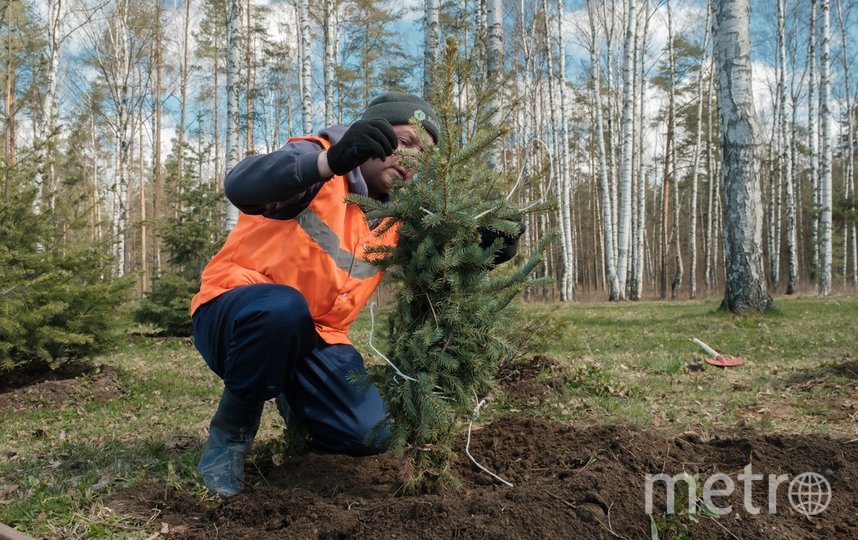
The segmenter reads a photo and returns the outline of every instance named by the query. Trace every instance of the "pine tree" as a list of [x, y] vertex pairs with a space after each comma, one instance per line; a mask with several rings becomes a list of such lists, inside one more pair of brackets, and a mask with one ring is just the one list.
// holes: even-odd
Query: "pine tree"
[[121, 314], [117, 308], [125, 299], [131, 282], [127, 279], [117, 279], [112, 276], [109, 246], [89, 243], [79, 233], [87, 224], [86, 201], [80, 185], [82, 178], [69, 176], [64, 190], [69, 204], [58, 204], [56, 209], [45, 207], [36, 212], [37, 187], [30, 182], [40, 164], [31, 159], [23, 159], [12, 166], [7, 160], [0, 163], [0, 289], [0, 372], [33, 365], [53, 366], [99, 353], [116, 343], [122, 326], [118, 321]]
[[387, 405], [392, 447], [403, 460], [401, 489], [408, 493], [456, 483], [449, 469], [455, 458], [454, 441], [480, 398], [490, 392], [498, 365], [505, 352], [501, 331], [508, 314], [507, 307], [525, 286], [548, 238], [537, 248], [536, 253], [520, 266], [491, 272], [501, 240], [481, 248], [481, 231], [492, 231], [509, 236], [517, 235], [522, 212], [497, 195], [501, 178], [489, 168], [486, 159], [493, 143], [504, 133], [494, 126], [481, 131], [463, 147], [460, 143], [462, 126], [451, 121], [456, 116], [453, 77], [458, 52], [455, 41], [450, 39], [445, 49], [445, 78], [440, 100], [441, 138], [438, 146], [417, 156], [406, 156], [419, 173], [413, 180], [401, 186], [389, 206], [361, 197], [369, 220], [381, 220], [380, 230], [398, 227], [398, 246], [375, 250], [376, 261], [399, 286], [397, 302], [389, 317], [388, 358], [398, 369], [376, 371], [374, 377]]

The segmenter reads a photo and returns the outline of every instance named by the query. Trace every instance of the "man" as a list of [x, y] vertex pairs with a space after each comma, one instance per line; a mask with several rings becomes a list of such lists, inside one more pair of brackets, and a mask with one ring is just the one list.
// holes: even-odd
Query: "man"
[[[225, 182], [226, 196], [243, 212], [225, 244], [203, 271], [201, 288], [191, 305], [196, 346], [210, 368], [223, 379], [225, 387], [197, 468], [209, 490], [222, 497], [232, 497], [242, 490], [244, 460], [257, 431], [264, 402], [274, 397], [289, 427], [302, 427], [318, 449], [364, 456], [383, 451], [387, 431], [372, 429], [385, 418], [384, 402], [374, 385], [364, 390], [350, 383], [351, 376], [366, 374], [363, 358], [348, 340], [348, 330], [383, 277], [364, 257], [364, 249], [396, 243], [395, 227], [380, 236], [374, 233], [358, 206], [345, 203], [346, 194], [356, 193], [387, 201], [393, 181], [409, 181], [415, 173], [402, 165], [394, 149], [423, 150], [421, 136], [410, 122], [415, 117], [435, 143], [440, 139], [437, 114], [429, 104], [411, 93], [388, 92], [372, 100], [359, 120], [347, 128], [340, 126], [328, 127], [316, 137], [293, 138], [279, 151], [245, 158], [230, 171]], [[507, 248], [513, 250], [496, 263], [514, 254], [515, 239], [509, 239]], [[483, 238], [484, 246], [495, 238]]]

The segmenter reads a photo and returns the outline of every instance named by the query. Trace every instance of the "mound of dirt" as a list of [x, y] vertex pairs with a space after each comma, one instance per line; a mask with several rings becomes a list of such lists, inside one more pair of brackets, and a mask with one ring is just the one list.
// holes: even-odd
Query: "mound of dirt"
[[552, 358], [542, 355], [537, 355], [532, 357], [519, 360], [503, 366], [499, 371], [496, 377], [500, 388], [509, 400], [522, 403], [537, 403], [561, 388], [564, 383], [563, 374], [565, 368]]
[[[462, 482], [460, 489], [430, 495], [398, 496], [390, 491], [400, 466], [392, 454], [362, 458], [314, 453], [289, 458], [281, 465], [254, 477], [244, 493], [205, 510], [200, 505], [176, 505], [176, 494], [162, 488], [147, 491], [146, 507], [163, 509], [157, 520], [168, 524], [169, 536], [182, 539], [211, 538], [251, 539], [380, 537], [391, 538], [650, 538], [653, 520], [662, 531], [662, 538], [681, 533], [694, 538], [858, 538], [858, 442], [821, 437], [785, 435], [716, 438], [705, 440], [691, 432], [674, 440], [640, 429], [618, 426], [579, 428], [546, 420], [505, 417], [474, 432], [470, 451], [481, 463], [515, 485], [511, 488], [499, 484], [462, 458], [455, 469]], [[698, 498], [706, 479], [716, 471], [727, 475], [735, 485], [731, 494], [711, 498], [717, 508], [733, 507], [727, 515], [686, 514], [687, 497], [677, 496], [677, 513], [667, 515], [664, 484], [654, 488], [652, 521], [645, 508], [646, 475], [664, 473], [671, 476], [683, 472], [698, 476]], [[792, 488], [805, 471], [823, 475], [830, 484], [827, 510], [809, 517], [803, 502], [818, 503], [800, 482], [798, 491]], [[748, 464], [764, 478], [745, 484], [739, 476]], [[770, 476], [787, 475], [782, 483], [769, 494]], [[748, 486], [750, 507], [743, 495]]]
[[105, 365], [93, 365], [73, 363], [63, 365], [54, 371], [47, 367], [22, 372], [12, 372], [0, 388], [0, 410], [18, 412], [43, 407], [59, 407], [72, 405], [90, 397], [99, 402], [105, 402], [119, 394], [119, 375], [113, 367]]

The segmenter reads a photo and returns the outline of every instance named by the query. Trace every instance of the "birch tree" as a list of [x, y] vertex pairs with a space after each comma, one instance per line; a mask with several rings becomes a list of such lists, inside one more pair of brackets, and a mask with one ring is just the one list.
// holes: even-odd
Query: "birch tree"
[[308, 0], [297, 0], [299, 30], [298, 34], [299, 38], [299, 48], [300, 58], [299, 65], [302, 120], [302, 130], [305, 135], [311, 134], [313, 126], [312, 109], [311, 73], [312, 65], [312, 55], [310, 37], [310, 22]]
[[816, 38], [817, 0], [810, 0], [811, 4], [808, 52], [809, 75], [808, 98], [808, 138], [809, 152], [812, 212], [811, 225], [811, 248], [812, 252], [811, 277], [818, 281], [819, 261], [819, 220], [816, 214], [819, 207], [819, 143], [818, 132], [819, 118], [817, 112], [817, 107], [819, 99], [816, 93]]
[[599, 182], [602, 195], [603, 250], [607, 277], [610, 284], [609, 300], [617, 300], [619, 296], [619, 284], [617, 276], [614, 243], [611, 191], [609, 186], [606, 153], [603, 131], [600, 70], [599, 61], [600, 54], [599, 49], [600, 38], [597, 32], [593, 12], [593, 0], [588, 0], [588, 14], [592, 41], [590, 49], [591, 67], [591, 78], [593, 87], [595, 124], [594, 129], [597, 143], [599, 164]]
[[35, 146], [36, 150], [39, 154], [39, 161], [42, 165], [42, 170], [38, 171], [37, 183], [42, 191], [42, 196], [37, 200], [40, 204], [46, 196], [49, 209], [53, 210], [55, 203], [55, 173], [53, 160], [54, 136], [58, 118], [57, 109], [57, 79], [62, 42], [61, 29], [63, 18], [63, 7], [62, 0], [48, 0], [47, 36], [46, 43], [47, 47], [45, 52], [47, 68], [45, 75], [45, 89], [42, 101], [41, 113], [37, 119], [36, 135], [37, 139]]
[[[241, 84], [238, 75], [240, 52], [239, 23], [241, 14], [239, 0], [228, 0], [227, 11], [227, 43], [226, 47], [227, 57], [226, 81], [227, 89], [227, 116], [226, 157], [225, 168], [227, 172], [238, 162], [240, 149], [238, 139], [240, 122], [239, 99]], [[226, 225], [226, 231], [232, 230], [237, 222], [238, 218], [238, 209], [227, 200]]]
[[751, 83], [751, 72], [749, 27], [750, 11], [749, 0], [724, 0], [713, 5], [713, 45], [720, 124], [722, 158], [721, 177], [724, 188], [724, 244], [726, 279], [726, 291], [721, 307], [737, 313], [752, 309], [763, 313], [772, 307], [773, 302], [766, 290], [762, 251], [762, 234], [763, 220], [760, 182], [756, 157], [758, 130]]
[[622, 133], [621, 170], [619, 186], [619, 224], [617, 254], [617, 267], [618, 299], [624, 299], [626, 295], [626, 280], [631, 242], [632, 178], [632, 148], [633, 144], [632, 131], [632, 106], [634, 98], [632, 85], [634, 66], [633, 57], [635, 25], [636, 0], [628, 0], [626, 7], [627, 20], [623, 48], [623, 68]]
[[335, 0], [323, 0], [323, 39], [324, 59], [323, 63], [324, 81], [325, 105], [325, 125], [328, 126], [335, 124], [334, 94], [335, 72], [336, 68], [335, 57], [335, 35], [336, 31], [335, 24], [335, 13], [336, 9]]
[[711, 13], [711, 4], [707, 0], [707, 11], [702, 49], [704, 54], [700, 64], [697, 81], [696, 131], [693, 157], [691, 187], [690, 217], [689, 248], [691, 254], [689, 284], [690, 298], [696, 298], [697, 286], [697, 236], [698, 176], [700, 165], [701, 143], [703, 127], [702, 117], [703, 109], [703, 85], [705, 68], [708, 64], [708, 44]]
[[630, 290], [630, 299], [635, 300], [640, 300], [642, 293], [644, 269], [644, 250], [645, 236], [647, 183], [644, 167], [644, 146], [646, 119], [645, 109], [646, 103], [646, 69], [647, 39], [651, 14], [648, 8], [649, 1], [645, 1], [642, 5], [643, 30], [640, 35], [640, 40], [638, 88], [639, 95], [638, 144], [638, 192], [636, 214], [635, 238], [633, 242], [633, 265], [635, 269]]
[[831, 134], [831, 93], [829, 44], [830, 40], [830, 0], [821, 0], [820, 6], [821, 16], [820, 100], [822, 151], [820, 163], [820, 264], [818, 287], [819, 294], [823, 296], [831, 295], [832, 243], [832, 157]]
[[786, 35], [785, 28], [785, 14], [786, 4], [785, 0], [778, 0], [778, 51], [780, 74], [778, 82], [779, 96], [781, 104], [780, 126], [782, 143], [781, 150], [781, 172], [785, 188], [787, 221], [786, 226], [786, 244], [789, 275], [786, 294], [792, 294], [796, 291], [798, 284], [798, 261], [796, 223], [796, 204], [795, 200], [792, 167], [792, 141], [787, 119], [786, 61], [785, 46]]
[[[840, 55], [843, 69], [846, 133], [846, 142], [844, 172], [845, 195], [847, 200], [855, 198], [855, 166], [854, 161], [855, 145], [853, 113], [852, 90], [850, 79], [850, 67], [852, 59], [849, 53], [849, 43], [846, 18], [842, 1], [839, 1], [837, 14], [840, 33], [842, 50]], [[844, 282], [848, 281], [848, 269], [851, 251], [852, 285], [858, 285], [858, 226], [854, 219], [844, 221], [844, 255], [843, 270]]]

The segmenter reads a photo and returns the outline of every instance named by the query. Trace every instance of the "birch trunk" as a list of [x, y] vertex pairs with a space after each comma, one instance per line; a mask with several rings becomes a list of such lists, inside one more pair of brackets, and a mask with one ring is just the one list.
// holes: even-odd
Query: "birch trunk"
[[755, 152], [758, 130], [751, 83], [751, 72], [749, 26], [750, 11], [749, 0], [724, 0], [713, 5], [713, 52], [715, 56], [722, 153], [722, 166], [721, 177], [724, 188], [724, 237], [726, 288], [722, 307], [736, 313], [752, 309], [763, 313], [772, 307], [773, 302], [766, 290], [762, 252], [762, 229], [763, 223], [761, 193]]
[[818, 131], [819, 119], [817, 111], [818, 98], [815, 91], [816, 81], [816, 36], [817, 0], [810, 0], [811, 5], [808, 53], [809, 75], [808, 104], [808, 129], [810, 160], [810, 177], [812, 206], [811, 233], [811, 248], [812, 252], [811, 273], [811, 278], [815, 281], [819, 279], [818, 273], [819, 269], [819, 218], [817, 214], [819, 207], [819, 148]]
[[[226, 157], [225, 168], [227, 172], [239, 161], [239, 142], [238, 138], [240, 123], [240, 112], [238, 107], [241, 82], [238, 75], [240, 48], [238, 28], [240, 17], [240, 9], [239, 0], [228, 0], [227, 11], [227, 44], [226, 48], [227, 56], [226, 81], [227, 89], [227, 116]], [[229, 231], [233, 229], [238, 219], [238, 211], [236, 207], [227, 201], [226, 224], [226, 230]]]
[[312, 55], [310, 37], [310, 21], [308, 4], [308, 0], [298, 0], [300, 57], [300, 89], [302, 108], [302, 126], [303, 134], [308, 135], [312, 134], [313, 123], [312, 118], [311, 70], [312, 68]]
[[706, 232], [705, 280], [707, 293], [711, 292], [715, 280], [713, 263], [718, 254], [713, 245], [714, 241], [713, 233], [716, 214], [714, 204], [717, 187], [716, 176], [714, 172], [713, 153], [712, 149], [713, 143], [714, 77], [714, 63], [710, 62], [710, 71], [708, 84], [707, 138], [706, 142], [708, 194], [707, 209]]
[[575, 218], [573, 214], [575, 209], [572, 190], [571, 161], [569, 153], [570, 140], [566, 106], [567, 100], [565, 69], [566, 62], [565, 49], [565, 33], [563, 0], [557, 0], [557, 38], [559, 42], [558, 50], [560, 115], [561, 124], [560, 129], [560, 173], [562, 189], [566, 210], [560, 215], [565, 222], [567, 249], [568, 258], [564, 266], [563, 292], [568, 300], [573, 300], [577, 281], [577, 270], [576, 251], [574, 243], [574, 228]]
[[708, 63], [708, 49], [709, 31], [711, 16], [711, 6], [708, 1], [703, 43], [703, 54], [698, 75], [697, 86], [696, 134], [693, 158], [691, 188], [689, 244], [691, 256], [690, 267], [689, 286], [690, 298], [696, 298], [697, 290], [697, 235], [698, 179], [701, 149], [702, 129], [703, 97], [703, 84], [705, 67]]
[[786, 65], [785, 42], [785, 0], [778, 0], [778, 50], [780, 70], [779, 88], [781, 105], [780, 127], [782, 144], [781, 165], [786, 198], [786, 244], [789, 275], [786, 294], [792, 294], [796, 292], [798, 283], [798, 262], [796, 224], [796, 208], [792, 170], [792, 144], [787, 119]]
[[831, 294], [832, 244], [832, 168], [830, 62], [829, 48], [830, 36], [830, 0], [820, 0], [822, 22], [821, 33], [820, 100], [822, 151], [820, 164], [820, 267], [818, 287], [820, 295], [827, 296]]
[[[162, 39], [161, 0], [156, 0], [155, 19], [154, 68], [155, 72], [153, 97], [155, 106], [155, 114], [153, 132], [153, 183], [152, 187], [153, 195], [152, 217], [156, 220], [160, 219], [162, 187], [161, 166], [161, 132], [162, 110], [161, 103], [162, 83], [161, 79], [162, 61]], [[152, 254], [151, 269], [153, 277], [157, 277], [160, 271], [160, 235], [156, 226], [152, 236]], [[144, 283], [144, 292], [148, 291]]]
[[323, 38], [324, 58], [324, 68], [325, 108], [325, 126], [335, 125], [334, 95], [335, 61], [335, 0], [324, 0], [323, 6], [324, 12]]
[[632, 93], [633, 65], [633, 48], [635, 29], [636, 0], [628, 0], [626, 11], [627, 18], [625, 35], [623, 47], [623, 80], [621, 168], [619, 186], [619, 224], [617, 254], [617, 265], [618, 299], [626, 299], [626, 280], [629, 261], [629, 250], [631, 243], [632, 177], [632, 104], [634, 97]]
[[644, 252], [646, 213], [646, 197], [647, 185], [644, 167], [644, 146], [646, 119], [645, 111], [646, 95], [646, 75], [645, 62], [647, 50], [647, 38], [649, 26], [650, 14], [648, 8], [648, 0], [642, 4], [642, 15], [644, 24], [641, 36], [639, 77], [639, 104], [638, 171], [638, 192], [637, 199], [635, 237], [633, 244], [633, 256], [634, 278], [631, 285], [630, 296], [631, 300], [640, 300], [642, 295], [643, 278], [645, 269], [644, 260]]
[[[188, 86], [189, 61], [189, 33], [190, 11], [191, 0], [185, 0], [185, 8], [183, 22], [182, 58], [180, 70], [180, 112], [179, 123], [177, 127], [177, 158], [178, 174], [179, 178], [183, 178], [185, 165], [184, 160], [185, 157], [184, 144]], [[214, 81], [215, 87], [217, 84], [217, 78], [215, 77]], [[215, 107], [215, 117], [217, 110]]]
[[53, 160], [53, 138], [57, 122], [57, 78], [61, 49], [61, 41], [60, 32], [62, 20], [62, 0], [48, 0], [47, 39], [47, 67], [45, 85], [45, 92], [42, 103], [42, 111], [37, 129], [37, 136], [41, 145], [35, 145], [39, 150], [39, 162], [43, 165], [37, 173], [37, 183], [42, 195], [37, 200], [37, 205], [46, 202], [50, 210], [55, 209], [55, 172]]
[[610, 189], [608, 182], [606, 152], [604, 140], [603, 129], [599, 59], [599, 38], [593, 18], [592, 0], [588, 0], [588, 11], [592, 41], [590, 50], [594, 100], [595, 130], [599, 159], [599, 169], [600, 187], [602, 192], [603, 236], [604, 256], [607, 278], [610, 284], [609, 300], [617, 300], [619, 296], [619, 286], [614, 255], [614, 236], [611, 216], [612, 212], [612, 205]]
[[[503, 5], [502, 0], [487, 0], [486, 5], [487, 29], [487, 49], [486, 74], [490, 96], [489, 108], [491, 116], [490, 121], [492, 125], [499, 125], [501, 118], [500, 110], [501, 102], [501, 82], [503, 78], [504, 55], [503, 44]], [[490, 154], [489, 161], [492, 168], [499, 171], [501, 164], [501, 157], [499, 149], [496, 145], [494, 150]]]
[[[846, 136], [845, 176], [844, 180], [846, 197], [855, 199], [855, 169], [854, 158], [855, 146], [852, 95], [849, 73], [850, 62], [847, 26], [843, 10], [843, 2], [838, 2], [838, 19], [841, 36], [841, 45], [842, 49], [841, 58], [843, 67], [845, 95], [847, 138]], [[844, 261], [843, 268], [844, 282], [848, 281], [848, 265], [851, 249], [852, 281], [853, 286], [858, 286], [858, 226], [853, 218], [850, 223], [848, 219], [844, 227]]]
[[677, 168], [676, 147], [676, 99], [675, 95], [676, 75], [676, 57], [675, 53], [671, 3], [667, 0], [668, 28], [668, 47], [670, 71], [668, 125], [669, 133], [668, 137], [670, 142], [668, 155], [670, 159], [670, 175], [673, 200], [673, 207], [672, 232], [674, 259], [674, 276], [671, 287], [671, 295], [673, 299], [677, 297], [681, 287], [684, 271], [681, 250], [679, 190], [679, 177]]
[[438, 63], [439, 31], [440, 17], [440, 0], [425, 0], [424, 5], [424, 31], [423, 86], [423, 97], [428, 100], [431, 99], [432, 91], [434, 83], [434, 76], [435, 68]]

